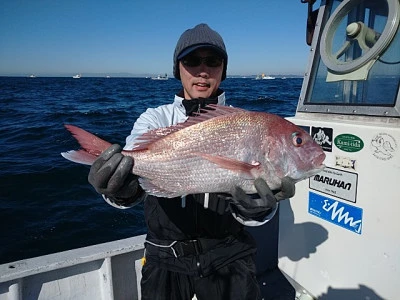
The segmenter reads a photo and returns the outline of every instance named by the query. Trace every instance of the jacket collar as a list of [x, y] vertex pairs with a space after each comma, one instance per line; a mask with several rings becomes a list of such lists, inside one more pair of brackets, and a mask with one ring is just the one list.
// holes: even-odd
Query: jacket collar
[[[180, 92], [175, 95], [174, 102], [174, 106], [176, 106], [182, 113], [186, 115], [186, 110], [182, 102], [182, 101], [186, 99], [183, 98], [183, 90], [180, 91]], [[225, 93], [223, 90], [219, 89], [217, 98], [218, 100], [218, 105], [226, 105]]]

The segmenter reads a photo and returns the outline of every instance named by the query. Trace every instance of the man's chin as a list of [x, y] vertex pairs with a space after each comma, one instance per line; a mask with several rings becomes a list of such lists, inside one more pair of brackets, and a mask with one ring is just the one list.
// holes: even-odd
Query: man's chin
[[191, 94], [191, 98], [207, 98], [211, 97], [211, 94], [209, 90], [207, 91], [196, 91], [192, 93]]

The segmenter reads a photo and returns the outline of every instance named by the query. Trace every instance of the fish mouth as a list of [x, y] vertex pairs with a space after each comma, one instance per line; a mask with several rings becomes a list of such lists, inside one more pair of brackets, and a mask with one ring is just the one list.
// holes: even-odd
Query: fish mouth
[[296, 181], [294, 182], [298, 182], [304, 179], [309, 178], [321, 172], [325, 167], [325, 165], [323, 164], [318, 166], [313, 169], [306, 171], [308, 172], [303, 173], [301, 177], [299, 178], [292, 178]]
[[322, 171], [325, 167], [324, 161], [326, 157], [325, 153], [323, 152], [312, 159], [312, 168], [305, 172], [304, 173], [300, 172], [296, 172], [293, 175], [292, 179], [294, 179], [296, 183], [302, 180], [313, 176], [317, 174]]
[[318, 168], [319, 167], [325, 168], [323, 167], [325, 167], [324, 164], [323, 164], [326, 157], [325, 153], [323, 151], [322, 153], [318, 155], [318, 156], [313, 159], [313, 165]]

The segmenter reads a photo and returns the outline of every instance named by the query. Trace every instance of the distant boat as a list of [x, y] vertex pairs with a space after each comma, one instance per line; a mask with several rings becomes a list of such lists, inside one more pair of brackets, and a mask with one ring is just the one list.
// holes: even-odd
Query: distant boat
[[255, 79], [258, 80], [265, 80], [274, 79], [276, 78], [268, 75], [265, 75], [264, 73], [260, 75], [257, 75]]
[[152, 80], [168, 80], [168, 74], [167, 76], [166, 72], [164, 76], [160, 75], [159, 75], [155, 77], [151, 77]]
[[106, 78], [110, 78], [109, 74], [108, 76], [107, 74]]
[[35, 78], [37, 77], [33, 74], [32, 74], [28, 77], [31, 78]]
[[73, 75], [72, 78], [78, 79], [81, 78], [81, 74], [75, 74], [77, 75]]

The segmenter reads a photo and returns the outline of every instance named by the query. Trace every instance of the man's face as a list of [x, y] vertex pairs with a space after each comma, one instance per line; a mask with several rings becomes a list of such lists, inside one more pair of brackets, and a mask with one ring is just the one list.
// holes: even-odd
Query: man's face
[[187, 55], [179, 61], [179, 67], [181, 80], [184, 92], [185, 99], [201, 98], [208, 98], [215, 95], [215, 94], [218, 89], [221, 82], [223, 67], [225, 63], [221, 57], [216, 52], [206, 48], [199, 48]]

